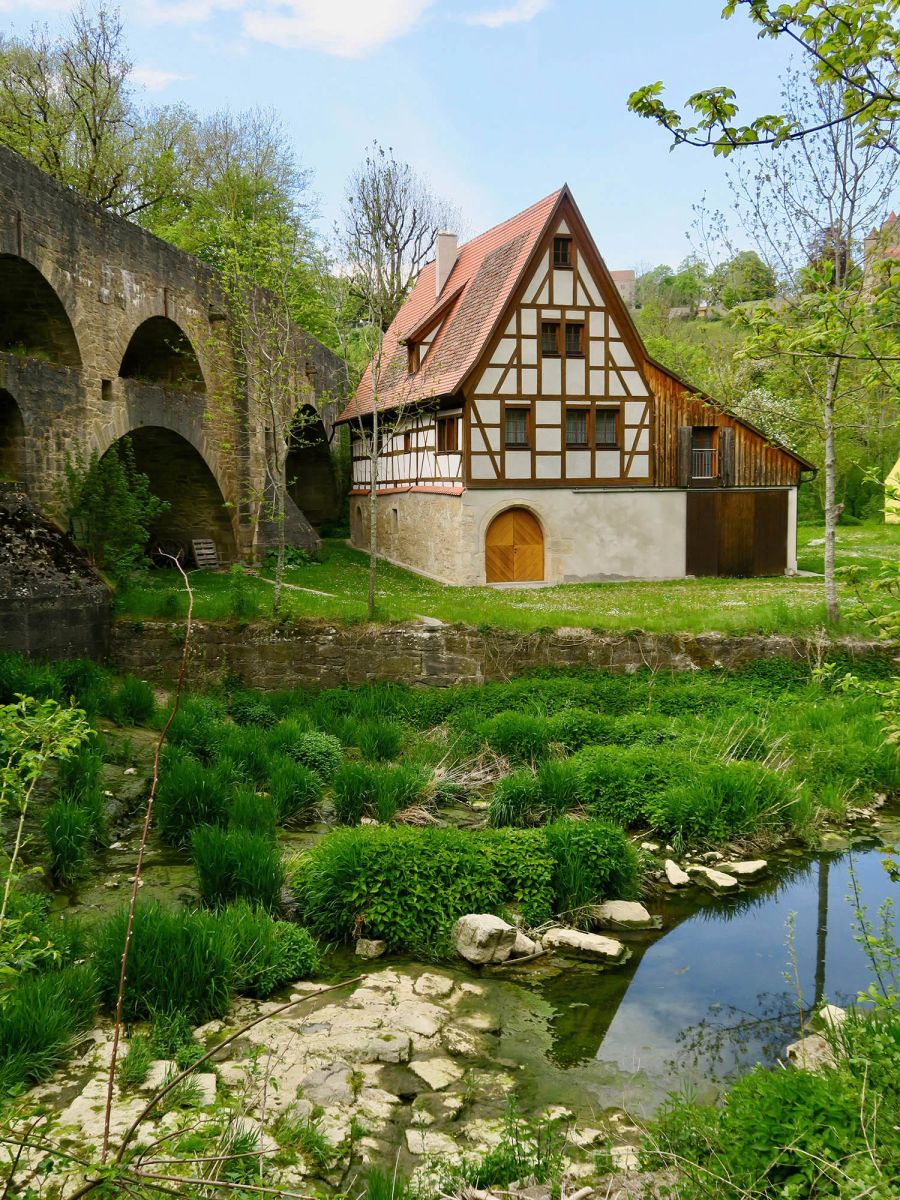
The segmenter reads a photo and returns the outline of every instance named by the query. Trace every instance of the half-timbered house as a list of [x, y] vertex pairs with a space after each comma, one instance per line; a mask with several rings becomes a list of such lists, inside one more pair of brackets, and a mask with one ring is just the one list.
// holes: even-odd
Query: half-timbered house
[[651, 358], [566, 186], [527, 210], [458, 248], [452, 234], [438, 234], [435, 259], [424, 268], [384, 339], [379, 361], [370, 365], [340, 419], [350, 424], [352, 444], [351, 531], [354, 545], [367, 546], [372, 414], [376, 404], [382, 433], [376, 476], [379, 551], [385, 558], [447, 582], [583, 581], [616, 578], [671, 578], [689, 575], [770, 575], [794, 570], [798, 484], [810, 464], [724, 411]]

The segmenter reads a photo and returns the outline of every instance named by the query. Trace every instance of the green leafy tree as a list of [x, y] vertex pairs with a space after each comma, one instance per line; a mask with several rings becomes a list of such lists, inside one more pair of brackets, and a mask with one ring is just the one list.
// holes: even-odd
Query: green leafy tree
[[168, 509], [169, 505], [152, 494], [149, 478], [137, 468], [132, 443], [125, 437], [101, 458], [95, 450], [86, 464], [82, 457], [66, 464], [67, 512], [74, 540], [86, 553], [92, 563], [106, 572], [119, 584], [145, 562], [145, 553], [154, 521]]
[[729, 261], [719, 265], [713, 272], [710, 283], [713, 294], [728, 310], [742, 303], [774, 298], [777, 290], [776, 272], [753, 249], [737, 252]]

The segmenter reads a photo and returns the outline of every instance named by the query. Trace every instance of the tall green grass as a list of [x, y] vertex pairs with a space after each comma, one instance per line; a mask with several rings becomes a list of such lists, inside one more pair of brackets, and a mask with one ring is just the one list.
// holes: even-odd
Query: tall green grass
[[0, 1097], [7, 1097], [24, 1088], [46, 1079], [65, 1061], [77, 1036], [92, 1024], [98, 1001], [98, 983], [93, 969], [83, 964], [20, 979], [4, 997], [0, 1010]]
[[200, 826], [194, 830], [192, 838], [192, 856], [197, 873], [200, 896], [206, 905], [217, 908], [239, 899], [250, 901], [272, 912], [279, 906], [285, 875], [284, 867], [279, 850], [268, 837], [253, 833], [245, 829], [224, 829], [213, 826]]

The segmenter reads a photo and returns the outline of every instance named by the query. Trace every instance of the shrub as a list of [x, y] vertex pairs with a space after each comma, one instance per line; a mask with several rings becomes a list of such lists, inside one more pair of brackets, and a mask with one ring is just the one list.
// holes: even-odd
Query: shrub
[[98, 738], [94, 735], [68, 756], [59, 761], [57, 776], [57, 789], [59, 794], [64, 794], [75, 801], [86, 795], [96, 793], [101, 786], [103, 766], [103, 755], [101, 751]]
[[229, 615], [239, 622], [244, 622], [252, 616], [256, 609], [256, 600], [254, 596], [253, 584], [241, 565], [234, 563], [229, 572], [227, 586], [227, 595]]
[[322, 782], [320, 776], [308, 768], [288, 759], [277, 763], [271, 766], [269, 781], [269, 792], [276, 809], [278, 822], [283, 822], [289, 819], [309, 818], [313, 815], [322, 790]]
[[296, 762], [319, 775], [325, 783], [329, 783], [343, 760], [343, 755], [340, 741], [332, 735], [315, 730], [310, 730], [300, 734], [297, 740], [285, 750]]
[[252, 833], [264, 836], [272, 841], [276, 840], [277, 816], [274, 802], [270, 796], [261, 795], [248, 788], [238, 788], [232, 793], [226, 808], [228, 829], [242, 829]]
[[160, 777], [155, 807], [160, 833], [163, 839], [171, 845], [182, 847], [190, 842], [193, 830], [198, 826], [224, 823], [230, 789], [219, 771], [204, 767], [202, 763], [192, 757], [167, 755]]
[[629, 898], [634, 895], [638, 876], [637, 853], [620, 828], [598, 821], [580, 821], [562, 820], [546, 827], [544, 833], [549, 850], [554, 860], [553, 885], [555, 913], [561, 914], [586, 905], [609, 899]]
[[55, 885], [70, 888], [85, 872], [93, 824], [91, 813], [70, 800], [58, 800], [48, 808], [42, 825], [47, 847], [47, 864], [50, 877]]
[[578, 799], [596, 815], [628, 826], [646, 818], [649, 806], [677, 779], [689, 776], [696, 769], [686, 754], [670, 749], [635, 746], [630, 748], [594, 747], [582, 750], [571, 760], [578, 777]]
[[20, 979], [5, 996], [0, 1011], [0, 1096], [8, 1096], [17, 1090], [48, 1078], [64, 1061], [76, 1035], [91, 1025], [98, 1002], [97, 978], [90, 967], [79, 965]]
[[260, 788], [266, 787], [273, 765], [273, 758], [269, 745], [267, 732], [256, 726], [240, 726], [224, 724], [219, 731], [216, 743], [216, 756], [221, 766], [226, 767], [234, 779], [242, 779]]
[[543, 829], [503, 829], [481, 836], [482, 845], [500, 885], [504, 905], [516, 905], [527, 925], [540, 925], [553, 916], [554, 909], [553, 880], [555, 862]]
[[[214, 914], [182, 910], [168, 911], [155, 902], [137, 904], [128, 963], [128, 984], [124, 995], [123, 1018], [128, 1022], [152, 1019], [158, 1013], [181, 1011], [193, 1025], [224, 1015], [228, 1008], [231, 964]], [[108, 1010], [115, 1007], [128, 911], [123, 908], [98, 926], [94, 933], [94, 951], [102, 1001]]]
[[310, 977], [321, 969], [321, 957], [316, 943], [305, 929], [289, 922], [274, 920], [262, 909], [240, 901], [223, 908], [219, 918], [219, 925], [232, 962], [232, 985], [237, 992], [264, 999], [288, 983]]
[[153, 689], [149, 684], [129, 674], [124, 679], [110, 698], [106, 714], [119, 725], [145, 725], [151, 722], [156, 711], [156, 704]]
[[232, 693], [228, 706], [230, 715], [238, 725], [252, 725], [265, 729], [272, 729], [277, 723], [277, 718], [261, 693], [250, 691]]
[[477, 732], [494, 750], [515, 761], [532, 762], [547, 755], [553, 736], [553, 728], [549, 719], [520, 712], [502, 712], [481, 724]]
[[357, 825], [370, 806], [373, 793], [372, 778], [374, 769], [367, 764], [354, 761], [345, 761], [336, 771], [333, 781], [333, 800], [336, 819], [343, 825]]
[[549, 723], [552, 739], [570, 752], [578, 750], [588, 745], [607, 743], [615, 741], [616, 722], [613, 718], [589, 709], [578, 707], [566, 708], [551, 718]]
[[200, 894], [204, 903], [211, 907], [218, 907], [238, 899], [250, 900], [272, 911], [278, 906], [284, 878], [284, 868], [279, 851], [268, 838], [242, 829], [225, 830], [211, 825], [195, 828], [192, 839], [192, 856], [197, 873]]
[[218, 702], [208, 697], [190, 695], [183, 698], [177, 711], [170, 724], [167, 738], [169, 745], [182, 747], [205, 764], [213, 760], [224, 725], [225, 711]]
[[494, 827], [513, 826], [520, 827], [541, 824], [544, 818], [544, 806], [539, 780], [532, 770], [523, 769], [512, 772], [498, 780], [492, 792], [488, 814], [489, 823]]
[[700, 768], [686, 781], [669, 788], [647, 805], [647, 815], [651, 823], [660, 833], [683, 842], [697, 839], [720, 841], [752, 833], [762, 826], [778, 828], [788, 821], [795, 796], [784, 775], [751, 762], [739, 761], [730, 763], [716, 763]]

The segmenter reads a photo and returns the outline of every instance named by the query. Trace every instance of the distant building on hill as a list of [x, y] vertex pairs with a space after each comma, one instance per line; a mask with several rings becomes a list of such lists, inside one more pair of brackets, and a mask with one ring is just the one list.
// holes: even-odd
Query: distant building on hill
[[900, 218], [893, 210], [879, 229], [872, 230], [864, 242], [864, 287], [866, 294], [870, 295], [877, 285], [878, 265], [889, 260], [894, 260], [900, 263]]
[[636, 274], [634, 270], [619, 270], [610, 272], [611, 278], [627, 308], [634, 309], [636, 300]]

